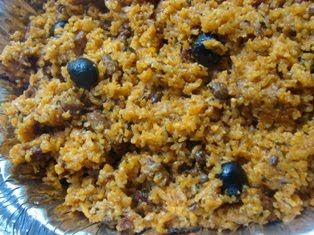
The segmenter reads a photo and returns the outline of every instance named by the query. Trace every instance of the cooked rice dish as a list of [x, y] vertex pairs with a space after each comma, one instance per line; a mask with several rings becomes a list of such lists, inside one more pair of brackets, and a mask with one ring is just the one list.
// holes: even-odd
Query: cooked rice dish
[[253, 223], [262, 224], [278, 220], [285, 222], [293, 220], [306, 207], [314, 207], [314, 5], [311, 1], [293, 0], [231, 0], [225, 1], [215, 0], [106, 0], [47, 0], [38, 15], [31, 17], [24, 30], [14, 33], [10, 43], [1, 54], [0, 59], [12, 83], [23, 91], [12, 100], [1, 105], [14, 129], [17, 142], [10, 150], [9, 159], [15, 165], [29, 165], [43, 181], [59, 190], [66, 189], [66, 194], [62, 208], [67, 211], [81, 212], [92, 222], [105, 222], [119, 231], [139, 232], [150, 228], [159, 233], [173, 232], [198, 227], [220, 230], [233, 229]]

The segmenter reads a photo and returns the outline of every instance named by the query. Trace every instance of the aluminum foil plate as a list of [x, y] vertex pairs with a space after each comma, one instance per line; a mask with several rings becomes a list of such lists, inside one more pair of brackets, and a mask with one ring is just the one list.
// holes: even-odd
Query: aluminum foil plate
[[[5, 116], [1, 112], [1, 105], [0, 107], [0, 195], [0, 235], [19, 234], [43, 234], [47, 235], [62, 234], [116, 234], [116, 232], [108, 228], [106, 224], [102, 223], [91, 224], [82, 214], [78, 214], [68, 213], [60, 215], [57, 211], [56, 207], [62, 203], [65, 192], [56, 191], [48, 186], [43, 184], [39, 179], [32, 175], [31, 171], [24, 166], [16, 168], [13, 168], [6, 157], [11, 146], [15, 141], [12, 129], [10, 129]], [[17, 29], [24, 28], [29, 16], [37, 13], [22, 0], [0, 0], [0, 52], [9, 41], [10, 35]], [[314, 208], [308, 208], [292, 222], [285, 224], [279, 222], [268, 224], [264, 226], [252, 225], [238, 230], [235, 234], [260, 234], [297, 235], [302, 234], [307, 235], [314, 234]], [[0, 69], [0, 104], [5, 101], [12, 99], [16, 90], [12, 84], [5, 79], [7, 75]], [[186, 234], [192, 231], [198, 234], [214, 234], [218, 233], [214, 231], [193, 229], [179, 231], [175, 234]], [[144, 234], [155, 234], [151, 231], [145, 231]]]

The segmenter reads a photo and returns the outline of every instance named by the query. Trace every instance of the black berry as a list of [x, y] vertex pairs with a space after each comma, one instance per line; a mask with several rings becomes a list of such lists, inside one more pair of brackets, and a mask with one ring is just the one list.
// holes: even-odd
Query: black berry
[[82, 88], [89, 89], [96, 85], [98, 78], [99, 73], [98, 70], [97, 66], [91, 60], [84, 58], [79, 58], [77, 59], [72, 61], [68, 63], [67, 69], [70, 75], [71, 79], [77, 86]]
[[213, 65], [217, 64], [219, 61], [221, 56], [210, 50], [205, 47], [204, 42], [208, 40], [214, 40], [214, 38], [211, 34], [207, 34], [203, 33], [204, 34], [200, 34], [195, 41], [193, 46], [192, 49], [192, 53], [195, 60], [200, 64], [206, 67], [210, 67]]
[[50, 36], [54, 36], [55, 34], [55, 30], [58, 28], [64, 28], [65, 26], [68, 22], [67, 20], [60, 20], [55, 23], [53, 25], [50, 30]]
[[242, 192], [243, 186], [248, 184], [248, 180], [245, 172], [240, 164], [234, 161], [229, 161], [231, 162], [224, 163], [222, 166], [222, 171], [219, 176], [219, 177], [222, 181], [223, 185], [222, 188], [222, 192], [230, 196], [234, 196], [238, 195]]

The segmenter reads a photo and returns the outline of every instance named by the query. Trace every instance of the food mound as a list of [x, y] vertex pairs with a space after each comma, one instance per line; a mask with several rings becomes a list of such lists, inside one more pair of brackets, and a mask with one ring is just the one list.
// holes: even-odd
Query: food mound
[[173, 232], [200, 227], [220, 230], [237, 228], [252, 223], [265, 224], [274, 220], [291, 221], [306, 207], [314, 206], [314, 52], [314, 7], [311, 1], [255, 0], [232, 0], [228, 1], [194, 0], [133, 1], [129, 0], [88, 1], [78, 0], [48, 0], [38, 15], [32, 17], [24, 31], [16, 32], [0, 58], [10, 79], [23, 91], [13, 100], [4, 104], [3, 108], [15, 131], [17, 142], [10, 151], [9, 157], [14, 165], [27, 164], [46, 183], [60, 190], [67, 189], [63, 207], [70, 211], [82, 212], [91, 222], [103, 222], [114, 226], [118, 231], [139, 232], [150, 228], [159, 233]]

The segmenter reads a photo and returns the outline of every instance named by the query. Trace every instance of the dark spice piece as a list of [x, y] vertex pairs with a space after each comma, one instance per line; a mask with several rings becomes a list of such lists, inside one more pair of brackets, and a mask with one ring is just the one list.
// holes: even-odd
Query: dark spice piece
[[269, 160], [270, 165], [273, 166], [277, 166], [279, 160], [277, 156], [273, 155], [272, 155]]
[[81, 113], [79, 112], [83, 109], [84, 105], [83, 103], [82, 103], [78, 100], [73, 100], [73, 101], [65, 103], [63, 103], [62, 102], [61, 107], [64, 112], [66, 112], [70, 111], [71, 115], [77, 115]]
[[117, 226], [119, 229], [119, 231], [132, 231], [134, 227], [133, 223], [129, 218], [125, 217], [121, 219], [120, 220]]
[[206, 153], [202, 150], [197, 150], [194, 155], [196, 162], [201, 166], [205, 166], [206, 164]]
[[199, 181], [200, 179], [200, 183], [204, 183], [208, 181], [208, 175], [204, 173], [201, 173], [200, 176]]
[[42, 152], [41, 148], [39, 147], [33, 147], [31, 150], [32, 153], [31, 158], [34, 161], [45, 161], [45, 162], [49, 161], [50, 156], [47, 154]]
[[34, 87], [33, 86], [29, 86], [27, 89], [27, 90], [24, 91], [24, 95], [26, 98], [30, 98], [35, 96], [36, 91]]
[[106, 5], [105, 2], [107, 1], [103, 0], [93, 0], [94, 5], [100, 10], [104, 13], [110, 12], [109, 11], [109, 10]]
[[86, 34], [84, 31], [79, 31], [81, 32], [78, 32], [74, 40], [75, 46], [75, 52], [77, 56], [78, 56], [82, 55], [85, 49], [87, 41]]
[[160, 101], [162, 97], [162, 95], [163, 95], [161, 91], [157, 91], [153, 93], [150, 99], [152, 103], [156, 103]]
[[314, 5], [313, 5], [309, 7], [309, 11], [308, 11], [310, 16], [313, 16], [314, 14]]
[[92, 129], [96, 130], [98, 125], [105, 123], [106, 120], [105, 115], [100, 112], [101, 111], [96, 110], [95, 111], [88, 113], [87, 113], [86, 117], [87, 115], [87, 121], [89, 122]]
[[212, 82], [210, 85], [210, 87], [212, 91], [215, 98], [222, 100], [228, 99], [229, 95], [228, 93], [228, 89], [226, 85], [222, 83], [218, 82]]
[[106, 71], [107, 75], [111, 76], [118, 70], [119, 66], [117, 62], [118, 61], [113, 60], [111, 56], [109, 55], [104, 55], [102, 59], [106, 67]]
[[193, 59], [192, 58], [191, 50], [186, 49], [182, 49], [181, 52], [181, 56], [183, 60], [183, 62], [189, 62]]
[[194, 203], [190, 205], [189, 205], [188, 209], [190, 210], [188, 211], [194, 211], [198, 209], [199, 208], [199, 204], [198, 203]]
[[132, 35], [132, 31], [128, 24], [124, 24], [121, 28], [119, 34], [119, 38], [123, 41], [124, 41], [131, 37]]
[[210, 116], [210, 120], [214, 122], [218, 122], [221, 118], [222, 114], [222, 110], [217, 108], [218, 107], [213, 107], [212, 115]]
[[148, 200], [148, 193], [144, 191], [137, 190], [134, 194], [134, 197], [133, 198], [137, 203], [142, 202], [147, 202]]

